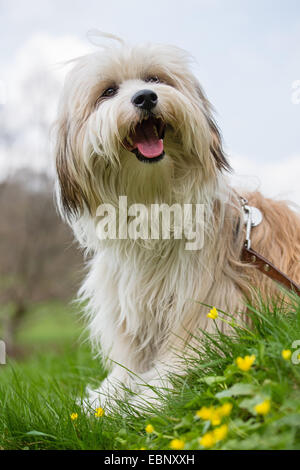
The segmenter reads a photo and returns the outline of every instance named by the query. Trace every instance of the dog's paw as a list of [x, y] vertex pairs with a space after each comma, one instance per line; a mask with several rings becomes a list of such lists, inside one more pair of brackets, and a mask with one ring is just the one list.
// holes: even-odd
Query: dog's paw
[[86, 396], [78, 400], [79, 404], [84, 411], [84, 412], [92, 414], [95, 413], [98, 408], [106, 409], [105, 408], [105, 401], [101, 395], [101, 389], [97, 390], [93, 390], [87, 387], [86, 392]]
[[124, 394], [121, 387], [115, 387], [117, 385], [107, 378], [106, 378], [99, 389], [94, 390], [89, 387], [86, 388], [86, 393], [84, 397], [78, 401], [78, 405], [88, 414], [95, 414], [99, 408], [103, 409], [105, 413], [109, 413], [116, 408], [118, 400], [124, 399]]

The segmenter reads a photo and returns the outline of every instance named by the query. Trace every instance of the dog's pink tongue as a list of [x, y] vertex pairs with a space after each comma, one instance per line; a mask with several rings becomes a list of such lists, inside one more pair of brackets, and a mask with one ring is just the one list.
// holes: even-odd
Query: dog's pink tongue
[[133, 137], [133, 142], [134, 146], [138, 148], [139, 152], [144, 156], [148, 158], [155, 158], [163, 153], [163, 140], [158, 138], [156, 130], [151, 119], [149, 119], [136, 127], [135, 131], [135, 135]]

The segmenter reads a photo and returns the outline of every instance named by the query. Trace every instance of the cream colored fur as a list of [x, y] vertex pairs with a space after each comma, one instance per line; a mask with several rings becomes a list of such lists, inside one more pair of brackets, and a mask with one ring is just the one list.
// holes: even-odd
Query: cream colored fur
[[[174, 370], [180, 371], [185, 342], [191, 343], [190, 333], [197, 336], [199, 329], [214, 331], [214, 323], [207, 318], [208, 308], [201, 304], [206, 304], [231, 313], [245, 312], [244, 297], [251, 296], [250, 286], [259, 287], [268, 295], [277, 292], [274, 284], [255, 270], [242, 266], [239, 260], [244, 236], [240, 203], [236, 193], [229, 185], [226, 170], [228, 166], [217, 127], [214, 122], [210, 105], [189, 67], [190, 58], [187, 53], [175, 47], [160, 45], [139, 45], [134, 47], [121, 43], [105, 47], [93, 54], [80, 58], [67, 79], [61, 100], [57, 128], [56, 156], [58, 176], [58, 198], [61, 211], [70, 223], [79, 242], [90, 256], [89, 271], [80, 291], [80, 298], [86, 302], [85, 314], [88, 321], [90, 336], [96, 352], [104, 356], [107, 366], [111, 371], [99, 390], [90, 393], [90, 404], [104, 406], [107, 398], [117, 394], [122, 397], [124, 385], [139, 394], [154, 398], [155, 394], [143, 384], [168, 386], [168, 374]], [[153, 203], [205, 203], [205, 241], [203, 250], [187, 251], [184, 247], [187, 240], [120, 240], [100, 241], [96, 235], [96, 209], [100, 203], [110, 203], [117, 207], [119, 195], [127, 195], [129, 204], [138, 202], [149, 206]], [[260, 194], [248, 195], [251, 202], [262, 209], [265, 217], [263, 224], [254, 231], [253, 247], [272, 260], [299, 283], [300, 277], [300, 218], [285, 205], [264, 199]], [[131, 102], [132, 95], [145, 87], [156, 92], [159, 101], [153, 112], [167, 124], [164, 142], [165, 156], [161, 162], [150, 164], [142, 163], [121, 144], [140, 119], [140, 114]], [[113, 84], [118, 86], [118, 93], [111, 98], [99, 99], [104, 90]], [[159, 76], [160, 83], [144, 82], [148, 76]], [[226, 324], [217, 321], [219, 328], [226, 332]]]

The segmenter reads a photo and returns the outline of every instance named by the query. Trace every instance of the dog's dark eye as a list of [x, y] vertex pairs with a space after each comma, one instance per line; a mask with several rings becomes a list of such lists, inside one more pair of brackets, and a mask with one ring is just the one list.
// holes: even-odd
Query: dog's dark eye
[[111, 97], [115, 95], [117, 93], [118, 89], [117, 87], [110, 87], [108, 88], [103, 92], [101, 96], [104, 97]]
[[156, 76], [150, 76], [146, 78], [145, 81], [146, 82], [159, 83], [160, 81], [158, 77]]

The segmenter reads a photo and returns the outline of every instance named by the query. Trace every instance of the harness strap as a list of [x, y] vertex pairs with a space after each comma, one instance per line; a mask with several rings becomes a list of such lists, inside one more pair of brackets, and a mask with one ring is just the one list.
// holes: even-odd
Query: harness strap
[[275, 267], [275, 265], [251, 248], [251, 232], [253, 228], [259, 225], [263, 220], [263, 216], [260, 210], [254, 207], [248, 205], [248, 201], [244, 198], [240, 197], [242, 207], [244, 214], [244, 223], [246, 227], [246, 238], [241, 255], [241, 261], [249, 264], [255, 267], [263, 273], [273, 280], [278, 282], [288, 289], [296, 293], [300, 298], [300, 286], [281, 271]]
[[268, 260], [251, 248], [244, 246], [241, 255], [241, 260], [255, 267], [264, 274], [273, 280], [276, 281], [288, 289], [296, 293], [300, 298], [300, 286], [292, 280], [286, 275], [278, 269]]

